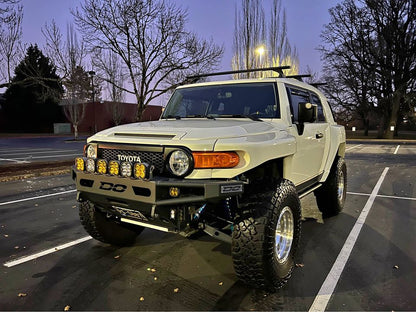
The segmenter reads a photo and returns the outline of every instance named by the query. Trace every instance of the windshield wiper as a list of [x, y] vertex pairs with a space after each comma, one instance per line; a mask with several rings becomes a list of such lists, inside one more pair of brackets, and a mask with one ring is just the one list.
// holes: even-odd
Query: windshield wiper
[[215, 117], [211, 115], [202, 115], [198, 114], [196, 115], [187, 115], [186, 118], [204, 118], [211, 119], [215, 120]]
[[175, 115], [168, 115], [166, 116], [165, 116], [161, 119], [168, 119], [173, 118], [177, 120], [181, 119], [181, 116]]
[[234, 115], [221, 115], [217, 117], [234, 118], [248, 118], [254, 121], [264, 121], [254, 115], [237, 114], [232, 114]]

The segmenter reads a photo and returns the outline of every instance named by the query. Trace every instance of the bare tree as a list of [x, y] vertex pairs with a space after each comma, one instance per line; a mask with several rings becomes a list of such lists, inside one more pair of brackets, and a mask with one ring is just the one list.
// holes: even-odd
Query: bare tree
[[[216, 45], [212, 41], [202, 40], [193, 33], [185, 29], [187, 11], [168, 1], [156, 0], [143, 1], [137, 0], [84, 0], [81, 7], [72, 12], [75, 18], [76, 23], [90, 49], [94, 54], [94, 60], [103, 78], [128, 93], [135, 95], [138, 106], [137, 119], [139, 120], [146, 105], [157, 98], [183, 82], [187, 75], [195, 74], [210, 70], [218, 64], [223, 53], [223, 48]], [[119, 56], [123, 71], [128, 76], [128, 84], [120, 85], [110, 81], [103, 73], [105, 69], [105, 56], [107, 51], [111, 51]]]
[[60, 105], [63, 107], [64, 113], [67, 119], [71, 122], [74, 129], [74, 136], [75, 140], [77, 140], [79, 136], [78, 126], [84, 118], [85, 116], [86, 107], [86, 103], [81, 103], [76, 99], [72, 98], [66, 98], [62, 100]]
[[42, 32], [46, 40], [46, 45], [45, 50], [47, 55], [54, 63], [57, 67], [57, 69], [63, 80], [70, 76], [74, 72], [77, 67], [83, 67], [84, 65], [87, 54], [83, 41], [78, 40], [77, 34], [72, 24], [67, 24], [67, 34], [65, 39], [61, 31], [54, 20], [49, 24], [47, 24], [42, 28]]
[[12, 71], [23, 56], [23, 49], [21, 41], [22, 35], [23, 6], [15, 6], [20, 2], [17, 0], [0, 0], [0, 78], [0, 88], [8, 86], [12, 79]]
[[[242, 0], [242, 5], [240, 13], [236, 6], [235, 13], [235, 19], [233, 45], [234, 55], [232, 61], [232, 68], [236, 70], [241, 69], [251, 69], [261, 66], [265, 59], [261, 60], [257, 55], [259, 47], [261, 47], [261, 54], [266, 53], [263, 47], [265, 43], [265, 14], [260, 0]], [[257, 73], [238, 74], [235, 78], [242, 76], [246, 76], [247, 77], [260, 75]]]
[[67, 34], [65, 38], [54, 20], [50, 24], [46, 24], [42, 29], [42, 32], [46, 40], [46, 51], [49, 57], [53, 60], [57, 67], [58, 71], [62, 77], [62, 81], [65, 91], [64, 96], [61, 102], [65, 115], [72, 124], [74, 129], [74, 135], [76, 140], [78, 137], [78, 127], [84, 118], [85, 114], [86, 106], [85, 102], [91, 98], [96, 88], [92, 88], [92, 79], [84, 69], [83, 65], [87, 54], [83, 42], [78, 40], [76, 32], [72, 24], [67, 24]]
[[273, 0], [272, 9], [270, 13], [269, 35], [268, 38], [269, 39], [268, 44], [270, 51], [269, 58], [270, 56], [269, 62], [275, 66], [279, 66], [292, 63], [286, 63], [286, 61], [290, 60], [290, 62], [296, 62], [298, 57], [297, 56], [296, 48], [293, 49], [293, 51], [287, 36], [287, 32], [286, 11], [281, 9], [281, 0]]
[[401, 118], [406, 115], [401, 111], [410, 105], [402, 105], [406, 102], [407, 96], [415, 87], [416, 81], [416, 1], [396, 0], [385, 0], [381, 1], [369, 0], [354, 1], [346, 0], [330, 10], [331, 22], [325, 26], [322, 36], [326, 45], [322, 50], [327, 69], [332, 77], [340, 77], [339, 85], [335, 90], [343, 88], [355, 98], [358, 104], [356, 108], [358, 114], [362, 115], [365, 123], [365, 115], [372, 111], [376, 113], [380, 122], [379, 137], [391, 138], [393, 134], [389, 127], [394, 127], [396, 131]]
[[106, 86], [110, 101], [107, 105], [107, 109], [108, 109], [112, 117], [112, 119], [115, 125], [119, 125], [122, 123], [124, 115], [124, 107], [122, 103], [125, 99], [125, 95], [124, 86], [125, 76], [122, 69], [122, 64], [118, 55], [111, 51], [105, 52], [103, 53], [107, 54], [103, 57], [104, 62], [101, 63], [101, 67], [104, 72], [107, 81]]
[[[286, 13], [284, 9], [281, 13], [281, 0], [273, 0], [272, 9], [270, 13], [270, 18], [267, 22], [261, 0], [242, 0], [241, 5], [241, 11], [235, 10], [235, 25], [233, 41], [233, 49], [234, 53], [232, 61], [232, 68], [236, 70], [241, 69], [248, 69], [273, 66], [290, 65], [291, 69], [285, 71], [285, 75], [298, 74], [299, 62], [296, 48], [292, 49], [287, 36]], [[259, 72], [258, 73], [244, 74], [247, 77], [257, 77], [265, 75]], [[273, 76], [277, 75], [277, 73], [271, 72], [266, 75]], [[242, 75], [235, 75], [235, 78], [242, 76]]]
[[92, 89], [92, 81], [87, 73], [80, 65], [73, 70], [70, 74], [63, 82], [65, 90], [65, 94], [64, 98], [61, 102], [65, 115], [72, 124], [74, 129], [74, 135], [76, 140], [78, 137], [78, 127], [80, 123], [81, 123], [85, 116], [86, 105], [86, 101], [89, 100]]

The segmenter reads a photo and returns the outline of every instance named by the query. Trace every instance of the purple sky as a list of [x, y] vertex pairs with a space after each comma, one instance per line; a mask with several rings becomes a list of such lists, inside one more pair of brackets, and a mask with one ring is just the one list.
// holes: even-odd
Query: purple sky
[[[320, 36], [323, 25], [329, 22], [329, 16], [328, 9], [336, 5], [341, 0], [282, 0], [282, 6], [286, 9], [287, 17], [288, 36], [291, 44], [297, 48], [299, 55], [301, 72], [309, 65], [314, 71], [320, 73], [321, 69], [320, 54], [316, 49], [321, 43]], [[218, 44], [224, 44], [225, 52], [219, 70], [230, 70], [231, 66], [235, 5], [240, 4], [242, 0], [174, 0], [177, 4], [187, 8], [189, 13], [187, 27], [197, 33], [204, 38], [211, 38]], [[41, 32], [41, 27], [54, 18], [65, 34], [67, 23], [73, 22], [70, 8], [75, 8], [81, 0], [21, 0], [24, 7], [23, 35], [25, 43], [37, 43], [42, 50], [45, 41]], [[271, 4], [272, 0], [263, 0], [266, 17]]]

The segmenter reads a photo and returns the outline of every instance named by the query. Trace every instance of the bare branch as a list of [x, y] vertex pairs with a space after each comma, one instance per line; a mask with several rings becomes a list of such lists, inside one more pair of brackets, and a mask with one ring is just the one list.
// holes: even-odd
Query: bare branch
[[[184, 76], [186, 72], [201, 72], [217, 65], [223, 53], [223, 48], [216, 45], [211, 41], [200, 40], [195, 34], [185, 30], [186, 18], [187, 14], [185, 10], [168, 1], [157, 0], [151, 1], [123, 0], [85, 0], [80, 8], [72, 12], [79, 29], [83, 34], [90, 51], [94, 52], [94, 64], [99, 70], [101, 76], [117, 88], [135, 94], [138, 105], [138, 120], [144, 108], [150, 101], [167, 92], [177, 83], [177, 76]], [[107, 58], [110, 52], [116, 55], [123, 73], [116, 74], [128, 80], [128, 83], [124, 84], [110, 76], [112, 67]]]

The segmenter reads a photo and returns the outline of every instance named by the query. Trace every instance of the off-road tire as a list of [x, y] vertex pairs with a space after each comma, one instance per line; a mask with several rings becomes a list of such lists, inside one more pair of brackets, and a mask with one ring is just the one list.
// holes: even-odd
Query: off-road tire
[[[274, 292], [285, 284], [291, 276], [294, 266], [294, 259], [296, 251], [298, 247], [301, 231], [301, 210], [299, 198], [295, 187], [292, 182], [282, 179], [277, 184], [274, 190], [253, 196], [250, 211], [251, 216], [247, 216], [235, 224], [232, 236], [232, 255], [235, 272], [241, 281], [253, 288], [260, 288]], [[276, 229], [281, 213], [290, 210], [292, 217], [293, 241], [285, 259], [277, 260], [276, 245]]]
[[340, 213], [343, 209], [346, 197], [347, 183], [347, 170], [345, 162], [342, 157], [337, 157], [334, 161], [329, 175], [327, 179], [323, 185], [318, 189], [314, 192], [316, 199], [317, 204], [319, 209], [322, 213], [323, 218], [334, 216]]
[[102, 242], [118, 246], [126, 246], [133, 245], [138, 235], [143, 231], [144, 227], [139, 227], [129, 228], [129, 225], [119, 224], [113, 219], [106, 218], [106, 214], [97, 209], [91, 201], [84, 201], [79, 204], [79, 214], [81, 223], [86, 231], [94, 238]]

